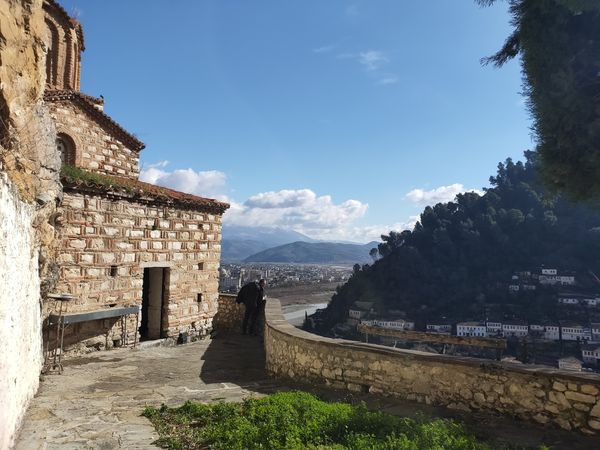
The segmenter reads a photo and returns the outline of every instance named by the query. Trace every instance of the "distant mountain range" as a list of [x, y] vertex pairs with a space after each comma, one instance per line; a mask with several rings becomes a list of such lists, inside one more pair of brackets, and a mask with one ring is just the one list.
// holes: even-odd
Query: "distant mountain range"
[[270, 248], [298, 241], [307, 242], [318, 242], [309, 237], [295, 231], [277, 228], [232, 226], [224, 225], [222, 231], [222, 238], [221, 257], [223, 262], [239, 262], [254, 254]]
[[364, 263], [372, 260], [368, 253], [372, 248], [377, 246], [377, 242], [374, 241], [367, 244], [351, 244], [324, 242], [295, 242], [278, 246], [261, 251], [244, 259], [244, 262], [270, 262], [293, 263]]
[[[222, 234], [221, 258], [223, 262], [237, 262], [248, 261], [257, 262], [267, 261], [263, 258], [273, 258], [268, 262], [326, 263], [330, 262], [361, 263], [370, 261], [369, 251], [378, 244], [374, 242], [365, 245], [341, 241], [331, 242], [318, 241], [293, 230], [265, 227], [251, 227], [223, 225]], [[302, 244], [312, 244], [306, 246]]]

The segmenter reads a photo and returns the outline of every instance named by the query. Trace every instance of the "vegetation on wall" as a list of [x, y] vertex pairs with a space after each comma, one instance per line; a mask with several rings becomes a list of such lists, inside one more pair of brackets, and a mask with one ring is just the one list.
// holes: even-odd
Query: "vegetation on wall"
[[[575, 204], [560, 196], [550, 196], [538, 180], [537, 154], [526, 151], [526, 162], [514, 162], [509, 159], [498, 165], [497, 175], [490, 177], [491, 187], [481, 196], [475, 193], [458, 194], [455, 201], [426, 207], [412, 231], [391, 232], [378, 247], [380, 258], [371, 265], [357, 266], [348, 282], [338, 289], [326, 311], [323, 331], [346, 319], [349, 307], [356, 301], [374, 301], [380, 314], [392, 310], [405, 311], [410, 318], [418, 321], [443, 317], [456, 318], [483, 318], [488, 305], [506, 303], [509, 296], [507, 289], [513, 271], [538, 269], [542, 266], [574, 270], [583, 273], [600, 270], [600, 214], [586, 205]], [[542, 294], [528, 292], [511, 297], [508, 301], [521, 303], [524, 318], [539, 319], [551, 312]], [[557, 303], [552, 295], [552, 305]]]
[[[498, 66], [519, 55], [522, 61], [524, 92], [528, 99], [528, 105], [534, 121], [534, 132], [537, 139], [540, 158], [540, 172], [547, 185], [552, 189], [565, 192], [575, 199], [597, 199], [600, 194], [600, 2], [596, 0], [508, 0], [514, 30], [498, 53], [483, 61]], [[497, 0], [476, 0], [480, 5], [492, 5]]]

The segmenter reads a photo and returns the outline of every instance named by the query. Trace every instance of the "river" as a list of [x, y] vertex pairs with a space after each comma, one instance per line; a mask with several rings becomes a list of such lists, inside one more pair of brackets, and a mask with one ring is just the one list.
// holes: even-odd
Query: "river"
[[327, 305], [327, 303], [320, 303], [316, 304], [294, 304], [283, 307], [284, 316], [286, 320], [295, 326], [302, 326], [305, 316], [305, 312], [309, 315], [313, 314], [318, 309], [325, 308]]

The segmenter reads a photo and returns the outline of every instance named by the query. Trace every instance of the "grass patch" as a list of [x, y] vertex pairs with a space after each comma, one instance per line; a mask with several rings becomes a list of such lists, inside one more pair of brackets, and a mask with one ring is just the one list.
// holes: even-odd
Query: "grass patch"
[[163, 405], [160, 409], [147, 407], [143, 413], [155, 426], [160, 436], [156, 444], [164, 448], [192, 450], [199, 449], [236, 450], [271, 449], [276, 450], [405, 450], [444, 449], [485, 450], [494, 448], [466, 433], [460, 424], [451, 420], [440, 419], [429, 421], [398, 417], [378, 412], [371, 412], [363, 405], [355, 406], [343, 403], [327, 403], [310, 394], [302, 392], [277, 393], [261, 399], [249, 399], [241, 403], [218, 403], [209, 405], [189, 402], [178, 408], [169, 408]]

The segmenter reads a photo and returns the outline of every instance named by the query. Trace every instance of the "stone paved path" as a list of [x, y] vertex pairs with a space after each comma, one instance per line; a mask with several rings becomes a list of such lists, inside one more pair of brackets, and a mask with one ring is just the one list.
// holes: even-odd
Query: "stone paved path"
[[28, 411], [16, 446], [16, 450], [63, 449], [156, 449], [152, 444], [158, 437], [149, 421], [140, 415], [145, 405], [158, 406], [162, 403], [176, 407], [188, 400], [207, 402], [240, 400], [250, 396], [261, 396], [282, 390], [301, 389], [313, 392], [326, 400], [364, 401], [369, 408], [403, 416], [450, 417], [463, 421], [470, 432], [484, 439], [490, 439], [502, 444], [511, 443], [534, 447], [544, 443], [550, 445], [553, 450], [571, 450], [600, 449], [600, 438], [584, 436], [484, 413], [463, 413], [425, 405], [364, 394], [357, 394], [283, 382], [267, 378], [264, 369], [264, 355], [260, 338], [235, 335], [219, 335], [215, 339], [174, 347], [157, 347], [135, 350], [125, 349], [93, 353], [81, 358], [68, 360], [62, 375], [53, 374], [44, 376], [40, 389]]
[[146, 404], [156, 406], [164, 403], [170, 406], [180, 405], [187, 400], [209, 401], [220, 400], [238, 400], [253, 395], [263, 395], [286, 388], [281, 384], [264, 376], [264, 358], [259, 337], [228, 336], [177, 347], [156, 347], [138, 350], [123, 349], [95, 353], [67, 362], [63, 375], [53, 374], [44, 376], [40, 389], [28, 411], [16, 446], [16, 450], [59, 449], [143, 449], [156, 448], [151, 444], [158, 437], [149, 421], [139, 415]]

